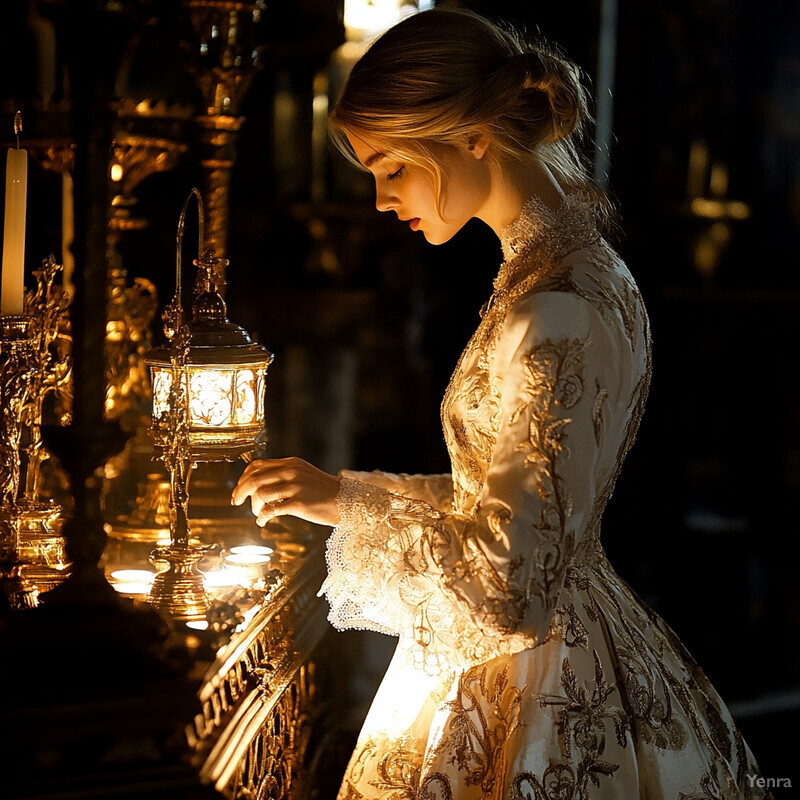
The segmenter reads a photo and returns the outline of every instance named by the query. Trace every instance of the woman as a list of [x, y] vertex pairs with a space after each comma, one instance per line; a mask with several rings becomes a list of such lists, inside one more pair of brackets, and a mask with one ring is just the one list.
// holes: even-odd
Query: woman
[[588, 178], [575, 144], [587, 107], [577, 68], [567, 60], [469, 12], [437, 9], [412, 16], [382, 35], [356, 65], [329, 121], [335, 138], [352, 159], [375, 175], [378, 210], [394, 212], [434, 245], [447, 241], [472, 218], [480, 218], [499, 236], [505, 257], [476, 332], [464, 350], [442, 402], [442, 421], [452, 464], [452, 475], [420, 476], [346, 472], [332, 477], [297, 459], [261, 460], [247, 466], [232, 498], [237, 505], [249, 498], [260, 525], [283, 513], [336, 527], [328, 541], [328, 577], [324, 585], [334, 626], [382, 631], [399, 637], [399, 645], [366, 720], [343, 781], [340, 798], [582, 798], [763, 798], [757, 765], [721, 700], [674, 634], [613, 571], [599, 542], [600, 519], [642, 415], [651, 372], [648, 319], [630, 272], [601, 235], [610, 218], [609, 204]]

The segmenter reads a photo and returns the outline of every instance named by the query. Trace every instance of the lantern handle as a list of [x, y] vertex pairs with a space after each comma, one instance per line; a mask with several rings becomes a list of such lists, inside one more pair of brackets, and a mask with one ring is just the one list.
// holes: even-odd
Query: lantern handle
[[181, 288], [182, 262], [182, 247], [183, 235], [185, 224], [185, 219], [189, 203], [193, 196], [196, 197], [198, 210], [198, 258], [202, 255], [204, 242], [205, 238], [204, 229], [205, 224], [203, 200], [201, 194], [197, 188], [193, 188], [187, 197], [183, 205], [179, 220], [177, 232], [176, 275], [176, 294], [180, 296]]

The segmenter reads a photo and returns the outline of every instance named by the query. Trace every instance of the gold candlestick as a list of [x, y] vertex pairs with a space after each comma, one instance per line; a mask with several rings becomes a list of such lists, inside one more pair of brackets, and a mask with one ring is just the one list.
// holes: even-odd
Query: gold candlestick
[[51, 255], [34, 274], [38, 287], [25, 295], [25, 314], [4, 316], [0, 320], [0, 391], [2, 395], [2, 420], [0, 434], [2, 445], [2, 480], [0, 484], [0, 519], [2, 535], [4, 593], [11, 606], [24, 607], [32, 605], [33, 593], [46, 592], [62, 581], [70, 573], [59, 523], [63, 508], [51, 499], [41, 497], [41, 465], [45, 453], [41, 433], [43, 401], [48, 394], [54, 393], [56, 413], [62, 425], [70, 423], [72, 394], [71, 348], [67, 311], [71, 297], [54, 284], [54, 278], [62, 268]]
[[71, 423], [73, 390], [72, 377], [71, 336], [68, 314], [71, 296], [53, 281], [63, 268], [51, 254], [33, 274], [37, 282], [37, 288], [25, 295], [25, 309], [32, 321], [32, 368], [27, 399], [23, 406], [23, 422], [27, 430], [27, 442], [24, 448], [25, 479], [18, 505], [20, 524], [20, 556], [26, 564], [24, 571], [41, 592], [55, 587], [67, 576], [69, 569], [61, 527], [64, 511], [61, 505], [51, 498], [42, 497], [41, 476], [42, 464], [49, 456], [44, 446], [41, 433], [43, 405], [47, 396], [53, 394], [55, 415], [62, 426]]

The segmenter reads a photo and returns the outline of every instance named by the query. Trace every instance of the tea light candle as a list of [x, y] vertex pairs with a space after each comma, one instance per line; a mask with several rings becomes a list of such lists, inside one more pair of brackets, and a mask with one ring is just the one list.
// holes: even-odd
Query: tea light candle
[[[4, 315], [22, 314], [24, 298], [24, 259], [27, 191], [27, 151], [18, 147], [7, 150], [4, 229], [2, 267], [2, 283], [0, 289], [0, 312]], [[15, 120], [15, 132], [18, 137], [21, 132], [21, 115], [18, 111]]]
[[273, 553], [273, 549], [267, 546], [257, 545], [243, 545], [230, 547], [230, 553], [237, 558], [226, 557], [226, 560], [230, 560], [234, 563], [254, 563], [252, 564], [264, 563], [269, 560], [269, 556]]
[[113, 588], [118, 592], [122, 594], [148, 594], [155, 578], [155, 573], [147, 570], [124, 569], [122, 570], [117, 570], [111, 573], [112, 583]]

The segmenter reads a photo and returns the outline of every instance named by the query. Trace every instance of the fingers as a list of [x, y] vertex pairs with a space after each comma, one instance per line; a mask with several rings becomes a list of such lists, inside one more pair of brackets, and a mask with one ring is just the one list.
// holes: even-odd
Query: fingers
[[[292, 479], [295, 459], [259, 459], [250, 463], [245, 469], [232, 493], [231, 500], [232, 504], [237, 506], [242, 504], [248, 497], [252, 497], [259, 489], [279, 486], [286, 483]], [[265, 494], [262, 501], [267, 498]]]
[[290, 498], [283, 498], [279, 501], [264, 504], [256, 515], [256, 524], [262, 528], [271, 520], [279, 516], [291, 515], [293, 512], [292, 508], [293, 502]]
[[289, 493], [285, 485], [264, 486], [259, 487], [250, 495], [251, 509], [253, 514], [257, 516], [265, 506], [276, 505], [281, 503], [289, 498]]
[[231, 504], [240, 506], [249, 498], [252, 512], [256, 516], [258, 525], [262, 526], [277, 516], [292, 515], [318, 524], [331, 525], [338, 524], [339, 516], [336, 500], [339, 489], [339, 478], [322, 471], [299, 458], [259, 459], [247, 465], [231, 495]]

